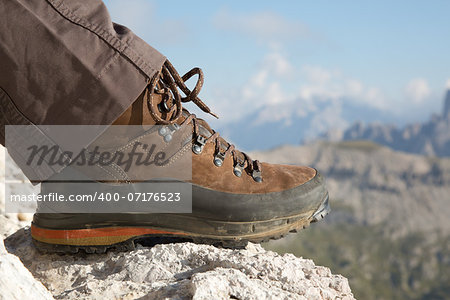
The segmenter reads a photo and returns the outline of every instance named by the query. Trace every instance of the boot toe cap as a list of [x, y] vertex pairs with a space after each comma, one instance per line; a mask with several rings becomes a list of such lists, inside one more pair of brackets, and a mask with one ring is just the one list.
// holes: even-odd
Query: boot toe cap
[[304, 166], [284, 165], [262, 163], [262, 172], [265, 188], [266, 186], [266, 192], [279, 192], [297, 187], [302, 185], [310, 181], [316, 177], [318, 173], [316, 169], [309, 167]]

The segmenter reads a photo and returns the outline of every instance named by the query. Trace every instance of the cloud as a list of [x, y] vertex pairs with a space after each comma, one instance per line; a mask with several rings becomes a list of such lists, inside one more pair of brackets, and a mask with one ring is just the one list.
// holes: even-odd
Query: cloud
[[379, 109], [386, 109], [389, 107], [388, 102], [378, 88], [365, 86], [362, 82], [356, 79], [346, 77], [340, 70], [330, 70], [318, 66], [304, 65], [301, 70], [303, 76], [299, 79], [304, 82], [300, 87], [298, 94], [301, 99], [311, 101], [321, 101], [338, 100], [350, 102], [357, 104], [362, 104]]
[[[260, 107], [269, 104], [275, 104], [283, 102], [284, 96], [281, 83], [272, 79], [279, 78], [285, 79], [295, 71], [289, 61], [284, 56], [279, 53], [268, 53], [263, 59], [259, 69], [254, 75], [250, 77], [248, 81], [241, 90], [242, 100], [245, 103], [251, 103], [255, 107]], [[254, 103], [256, 98], [260, 100]]]
[[428, 83], [425, 79], [421, 78], [415, 78], [417, 79], [413, 79], [406, 85], [405, 90], [406, 97], [411, 100], [416, 104], [419, 104], [423, 102], [430, 96], [431, 92]]
[[[222, 124], [239, 121], [255, 111], [266, 111], [266, 109], [287, 102], [291, 96], [286, 94], [284, 90], [285, 84], [294, 73], [294, 68], [286, 57], [280, 53], [276, 52], [270, 52], [261, 61], [257, 69], [240, 88], [234, 89], [227, 88], [226, 90], [215, 89], [215, 94], [212, 98], [214, 103], [212, 105], [222, 118]], [[272, 114], [271, 119], [278, 120], [288, 117], [292, 113], [277, 111], [267, 112]], [[253, 120], [253, 122], [258, 122], [267, 118], [268, 116], [261, 115], [257, 120]], [[230, 105], [230, 99], [236, 100], [236, 104]]]
[[343, 106], [345, 103], [362, 105], [379, 109], [388, 109], [388, 102], [384, 97], [378, 88], [365, 86], [361, 81], [346, 77], [340, 70], [330, 70], [318, 66], [304, 65], [295, 76], [293, 82], [302, 82], [296, 92], [279, 97], [284, 100], [278, 102], [279, 105], [274, 106], [269, 102], [259, 115], [258, 122], [264, 122], [268, 116], [273, 116], [272, 120], [276, 121], [283, 120], [285, 125], [291, 124], [294, 118], [304, 118], [312, 115], [308, 134], [313, 136], [332, 128], [338, 128], [343, 129], [349, 125], [342, 115], [343, 111]]
[[283, 76], [287, 76], [292, 74], [294, 70], [293, 66], [291, 64], [287, 58], [285, 56], [278, 52], [273, 52], [268, 54], [264, 57], [262, 64], [269, 70], [267, 71], [271, 71], [276, 74], [274, 75]]
[[307, 25], [296, 20], [290, 20], [273, 12], [257, 12], [249, 14], [244, 14], [223, 9], [216, 14], [213, 19], [213, 23], [216, 28], [245, 35], [249, 37], [257, 39], [258, 41], [270, 43], [276, 41], [282, 41], [297, 40], [303, 38], [311, 37], [311, 32]]
[[308, 80], [318, 83], [322, 83], [323, 84], [329, 81], [332, 77], [337, 75], [336, 71], [331, 72], [330, 70], [326, 70], [320, 67], [314, 66], [308, 66], [308, 65], [303, 67], [303, 71], [305, 74]]
[[[360, 81], [346, 76], [339, 70], [327, 69], [319, 66], [305, 65], [299, 68], [294, 68], [288, 57], [279, 52], [271, 52], [264, 57], [259, 67], [241, 88], [230, 91], [224, 91], [222, 95], [214, 98], [214, 106], [223, 117], [221, 127], [228, 123], [246, 119], [257, 111], [257, 116], [249, 120], [248, 124], [256, 126], [269, 122], [280, 122], [288, 127], [294, 120], [312, 116], [311, 128], [308, 132], [317, 134], [331, 127], [336, 128], [344, 128], [348, 125], [342, 116], [344, 103], [348, 103], [389, 110], [389, 102], [385, 99], [380, 90], [374, 87], [367, 86]], [[237, 105], [230, 105], [229, 99], [235, 99]]]
[[319, 111], [314, 115], [310, 124], [310, 130], [308, 130], [306, 138], [312, 138], [331, 129], [337, 130], [346, 128], [349, 124], [342, 116], [342, 102], [338, 101], [331, 101], [328, 106], [323, 109]]

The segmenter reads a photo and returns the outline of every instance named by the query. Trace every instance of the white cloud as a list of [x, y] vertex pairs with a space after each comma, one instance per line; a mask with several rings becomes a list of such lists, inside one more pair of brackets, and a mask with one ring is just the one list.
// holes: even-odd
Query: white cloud
[[310, 130], [308, 130], [306, 138], [312, 138], [331, 129], [337, 130], [338, 129], [343, 129], [347, 127], [348, 123], [342, 116], [342, 102], [338, 101], [333, 101], [323, 109], [317, 112], [313, 117], [310, 126]]
[[[274, 121], [282, 119], [289, 116], [292, 112], [282, 112], [278, 109], [274, 110], [273, 107], [286, 103], [289, 99], [294, 98], [293, 95], [288, 95], [285, 91], [285, 84], [294, 73], [294, 69], [287, 58], [279, 52], [271, 52], [264, 57], [255, 73], [251, 74], [247, 82], [238, 89], [229, 89], [218, 92], [216, 88], [216, 94], [212, 105], [223, 119], [222, 123], [237, 121], [258, 110], [264, 110], [269, 109], [266, 113], [262, 113], [261, 117], [256, 120], [252, 120], [253, 123], [269, 118]], [[236, 100], [236, 105], [230, 105], [230, 99]]]
[[[381, 109], [389, 109], [388, 102], [377, 88], [365, 86], [361, 81], [347, 77], [338, 70], [332, 70], [316, 66], [306, 65], [300, 68], [294, 68], [287, 57], [279, 52], [271, 52], [266, 55], [257, 71], [247, 81], [242, 88], [224, 92], [220, 97], [216, 97], [213, 105], [223, 117], [222, 124], [245, 119], [253, 113], [258, 112], [257, 118], [248, 121], [248, 125], [257, 125], [268, 122], [281, 122], [288, 127], [294, 119], [303, 118], [313, 114], [311, 125], [315, 134], [330, 127], [342, 129], [348, 125], [342, 116], [342, 106], [346, 103], [356, 104]], [[229, 99], [235, 99], [237, 105], [230, 105]]]
[[422, 103], [425, 100], [430, 96], [431, 92], [428, 83], [425, 79], [421, 78], [415, 78], [417, 79], [413, 79], [406, 85], [405, 90], [406, 97], [413, 101], [413, 103], [418, 104]]
[[313, 101], [321, 101], [338, 100], [351, 102], [357, 104], [361, 104], [379, 109], [384, 109], [388, 107], [388, 103], [387, 101], [379, 89], [365, 86], [361, 81], [347, 77], [338, 70], [331, 70], [316, 66], [307, 65], [302, 68], [303, 82], [299, 89], [299, 96], [301, 99]]
[[334, 74], [335, 76], [337, 71], [333, 71], [327, 70], [323, 68], [315, 66], [311, 66], [307, 65], [308, 66], [304, 66], [302, 71], [305, 73], [307, 80], [318, 83], [324, 84], [328, 82]]
[[307, 26], [301, 22], [287, 19], [284, 17], [273, 12], [258, 12], [250, 14], [244, 14], [223, 9], [213, 18], [213, 22], [216, 27], [220, 29], [230, 31], [249, 36], [268, 43], [272, 43], [275, 41], [279, 41], [296, 40], [310, 36], [311, 32]]
[[291, 75], [294, 70], [294, 69], [288, 59], [280, 53], [276, 52], [272, 52], [272, 53], [267, 54], [265, 58], [263, 60], [263, 65], [270, 71], [275, 73], [275, 75], [282, 76], [286, 76]]

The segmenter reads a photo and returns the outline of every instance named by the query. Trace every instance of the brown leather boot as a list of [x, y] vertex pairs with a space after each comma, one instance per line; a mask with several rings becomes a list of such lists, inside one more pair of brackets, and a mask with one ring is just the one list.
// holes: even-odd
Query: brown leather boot
[[[202, 71], [196, 68], [181, 77], [167, 60], [159, 75], [150, 82], [147, 88], [134, 104], [117, 119], [114, 125], [162, 125], [159, 131], [153, 135], [160, 139], [160, 144], [170, 148], [172, 158], [187, 150], [192, 161], [192, 178], [185, 181], [192, 187], [192, 213], [108, 213], [102, 214], [36, 213], [32, 225], [32, 236], [38, 248], [51, 251], [76, 252], [81, 248], [89, 252], [105, 252], [108, 248], [132, 249], [136, 240], [151, 237], [179, 238], [201, 243], [208, 243], [234, 247], [244, 246], [248, 241], [260, 242], [281, 237], [291, 231], [295, 231], [323, 218], [329, 212], [328, 195], [323, 178], [315, 169], [308, 167], [259, 163], [227, 142], [204, 121], [182, 107], [182, 102], [193, 102], [205, 112], [213, 115], [210, 110], [198, 97], [203, 81]], [[149, 166], [136, 166], [128, 170], [117, 170], [116, 166], [107, 170], [105, 185], [123, 184], [130, 185], [137, 177], [140, 181], [155, 179]], [[43, 182], [42, 193], [63, 192], [67, 187], [63, 184], [50, 186]], [[194, 75], [200, 76], [193, 91], [188, 89], [184, 82]], [[150, 134], [145, 133], [126, 141], [127, 145], [144, 141]], [[187, 142], [181, 143], [170, 142], [178, 136], [188, 137]], [[64, 171], [49, 181], [61, 180], [68, 171]], [[186, 96], [180, 96], [180, 89]]]

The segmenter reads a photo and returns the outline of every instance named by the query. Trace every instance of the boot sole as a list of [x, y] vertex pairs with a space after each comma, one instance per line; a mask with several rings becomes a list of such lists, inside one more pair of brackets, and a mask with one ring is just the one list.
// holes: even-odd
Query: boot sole
[[[162, 243], [185, 242], [192, 242], [202, 244], [208, 244], [228, 248], [244, 248], [248, 242], [259, 243], [281, 238], [291, 232], [296, 232], [325, 217], [330, 211], [329, 198], [327, 193], [319, 207], [314, 211], [293, 216], [263, 221], [245, 222], [224, 222], [194, 218], [187, 216], [165, 216], [172, 217], [174, 222], [181, 222], [186, 224], [185, 228], [195, 228], [197, 233], [150, 226], [117, 226], [82, 229], [47, 229], [31, 224], [31, 233], [34, 244], [41, 252], [77, 253], [81, 250], [87, 253], [104, 253], [109, 250], [118, 251], [127, 251], [135, 249], [136, 245], [151, 246]], [[206, 232], [215, 232], [210, 235]]]

